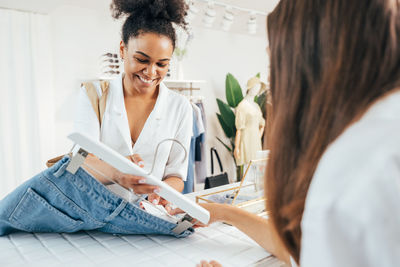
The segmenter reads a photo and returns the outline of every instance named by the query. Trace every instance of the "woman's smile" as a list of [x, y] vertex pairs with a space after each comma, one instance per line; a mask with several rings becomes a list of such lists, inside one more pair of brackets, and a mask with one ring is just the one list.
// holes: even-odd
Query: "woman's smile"
[[140, 81], [144, 86], [150, 86], [154, 83], [153, 82], [157, 80], [157, 78], [151, 79], [152, 78], [148, 78], [137, 74], [136, 75]]

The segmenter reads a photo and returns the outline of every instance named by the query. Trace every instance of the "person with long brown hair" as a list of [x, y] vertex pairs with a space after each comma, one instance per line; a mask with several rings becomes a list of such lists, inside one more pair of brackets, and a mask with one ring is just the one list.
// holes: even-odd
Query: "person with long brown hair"
[[[271, 128], [267, 130], [267, 145], [271, 151], [266, 174], [266, 194], [269, 219], [265, 220], [234, 207], [220, 204], [203, 204], [211, 213], [212, 221], [224, 221], [237, 227], [251, 237], [267, 250], [286, 262], [291, 258], [302, 266], [398, 266], [400, 259], [400, 122], [400, 0], [281, 0], [267, 20], [271, 66], [270, 80], [273, 106]], [[201, 266], [220, 266], [214, 262], [202, 262]]]

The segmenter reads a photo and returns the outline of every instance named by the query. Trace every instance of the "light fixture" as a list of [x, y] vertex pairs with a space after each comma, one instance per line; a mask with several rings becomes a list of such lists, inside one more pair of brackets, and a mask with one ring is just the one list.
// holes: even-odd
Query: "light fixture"
[[[220, 7], [225, 8], [225, 11], [221, 18], [220, 29], [226, 31], [231, 30], [233, 24], [236, 16], [241, 17], [240, 13], [249, 14], [249, 17], [247, 21], [247, 30], [248, 34], [256, 34], [258, 26], [257, 21], [258, 16], [266, 17], [269, 14], [256, 10], [225, 3], [230, 1], [216, 0], [186, 0], [189, 5], [189, 8], [187, 18], [187, 22], [192, 21], [195, 14], [199, 16], [203, 16], [202, 19], [203, 26], [209, 28], [213, 27], [217, 14], [217, 9], [219, 13]], [[203, 14], [198, 13], [198, 11], [194, 4], [198, 2], [206, 3], [205, 4], [206, 7]], [[272, 0], [274, 3], [280, 0]], [[196, 10], [193, 12], [190, 10]]]
[[249, 19], [247, 23], [247, 27], [249, 35], [250, 34], [256, 34], [257, 30], [257, 29], [256, 13], [255, 12], [251, 12], [250, 15]]
[[187, 12], [186, 21], [187, 23], [191, 23], [195, 18], [197, 16], [198, 10], [195, 6], [193, 1], [190, 1], [189, 4], [189, 8]]
[[213, 24], [215, 20], [216, 16], [216, 12], [214, 8], [214, 3], [213, 1], [209, 1], [206, 9], [204, 15], [203, 22], [206, 27], [212, 27]]
[[227, 6], [225, 10], [224, 17], [223, 15], [222, 22], [222, 29], [225, 31], [229, 31], [229, 28], [230, 30], [232, 23], [233, 25], [234, 16], [232, 11], [232, 7], [228, 6]]

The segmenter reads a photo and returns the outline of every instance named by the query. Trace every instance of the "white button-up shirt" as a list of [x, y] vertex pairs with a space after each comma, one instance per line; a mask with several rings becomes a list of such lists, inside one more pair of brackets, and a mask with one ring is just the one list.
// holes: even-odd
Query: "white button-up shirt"
[[[185, 97], [169, 90], [162, 82], [159, 87], [159, 92], [156, 103], [143, 128], [134, 146], [132, 144], [129, 125], [124, 100], [124, 96], [122, 82], [122, 74], [118, 77], [110, 82], [105, 111], [100, 129], [98, 120], [87, 95], [86, 89], [82, 87], [78, 98], [77, 111], [75, 122], [75, 130], [86, 134], [90, 136], [94, 139], [102, 142], [119, 153], [124, 156], [135, 154], [139, 154], [142, 158], [144, 162], [144, 170], [150, 171], [154, 160], [156, 148], [159, 143], [165, 139], [172, 138], [181, 142], [189, 154], [192, 131], [193, 112], [189, 101]], [[170, 176], [174, 176], [181, 177], [185, 182], [187, 175], [188, 157], [184, 160], [185, 153], [181, 146], [175, 143], [168, 141], [160, 145], [152, 174], [160, 179]], [[100, 96], [101, 92], [99, 82], [93, 82]]]
[[300, 263], [302, 267], [323, 267], [388, 266], [400, 266], [400, 92], [394, 92], [371, 106], [361, 119], [346, 129], [343, 134], [329, 146], [319, 163], [308, 192], [302, 222], [302, 237]]

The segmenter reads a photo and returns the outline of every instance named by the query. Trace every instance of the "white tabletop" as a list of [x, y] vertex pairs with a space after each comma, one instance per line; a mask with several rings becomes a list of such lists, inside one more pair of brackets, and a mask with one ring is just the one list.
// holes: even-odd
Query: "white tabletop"
[[[279, 262], [267, 252], [260, 247], [252, 240], [234, 227], [220, 223], [216, 223], [206, 228], [200, 228], [192, 235], [186, 238], [178, 239], [174, 237], [155, 235], [114, 235], [93, 231], [87, 231], [69, 234], [63, 233], [30, 233], [20, 232], [0, 237], [0, 266], [97, 266], [194, 266], [202, 260], [217, 260], [224, 266], [282, 266]], [[195, 194], [202, 194], [208, 191], [202, 191], [189, 195], [193, 199]]]

